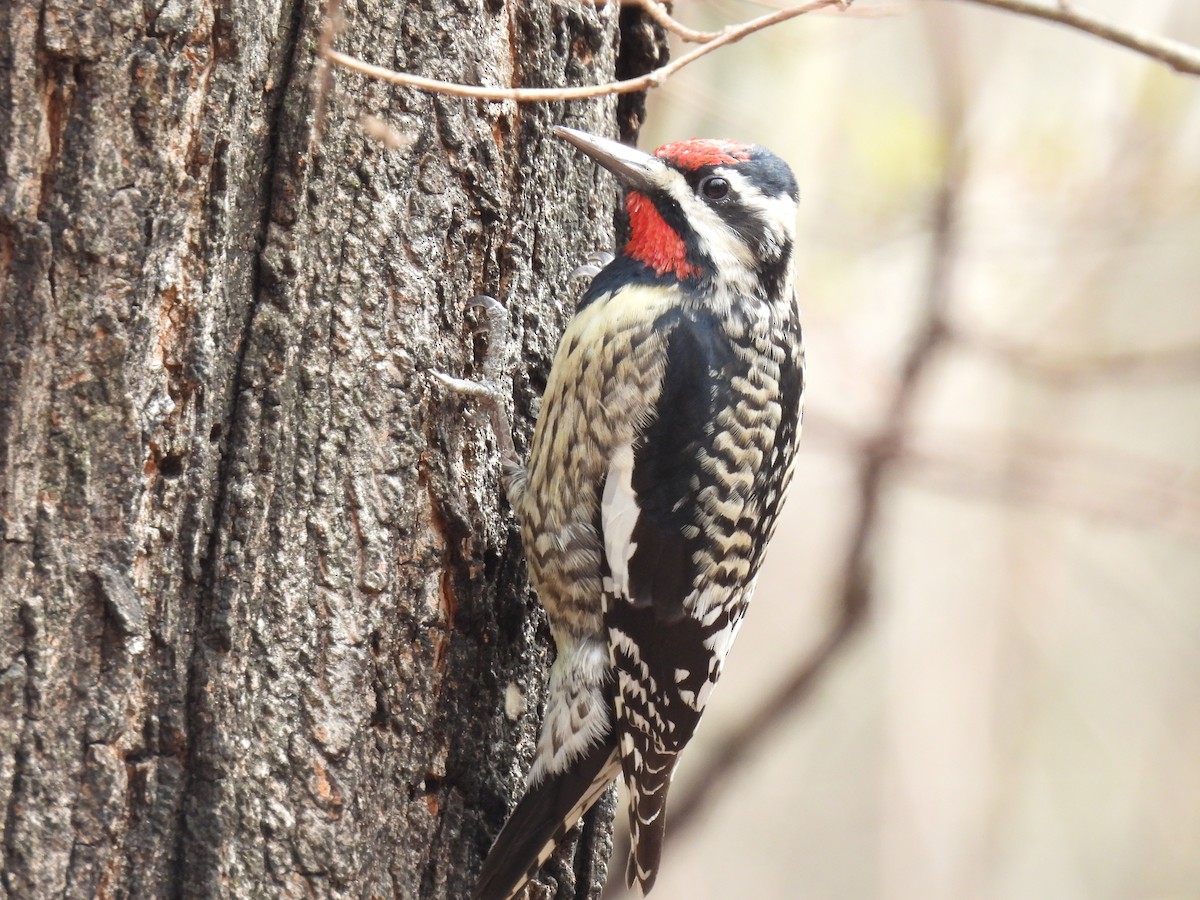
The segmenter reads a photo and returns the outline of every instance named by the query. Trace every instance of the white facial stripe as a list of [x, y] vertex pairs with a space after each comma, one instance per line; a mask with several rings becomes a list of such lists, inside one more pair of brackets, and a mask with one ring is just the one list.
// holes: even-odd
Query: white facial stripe
[[777, 254], [790, 240], [794, 231], [798, 204], [786, 193], [775, 196], [768, 196], [755, 189], [742, 174], [729, 170], [722, 170], [720, 174], [727, 179], [743, 205], [754, 211], [756, 215], [767, 227], [768, 239], [773, 241], [772, 250]]
[[742, 293], [752, 293], [756, 280], [754, 255], [720, 216], [697, 196], [682, 175], [671, 170], [673, 177], [667, 187], [670, 194], [680, 205], [686, 219], [694, 224], [694, 230], [700, 242], [700, 250], [711, 259], [717, 272], [730, 287]]
[[[757, 267], [760, 254], [740, 237], [714, 209], [697, 196], [682, 174], [668, 168], [664, 188], [679, 204], [686, 219], [695, 224], [694, 230], [700, 242], [700, 248], [712, 261], [722, 281], [735, 294], [754, 295], [758, 286]], [[786, 194], [768, 198], [750, 184], [747, 178], [730, 168], [718, 167], [714, 173], [728, 180], [739, 201], [764, 223], [768, 252], [777, 255], [792, 242], [797, 208], [794, 200]]]

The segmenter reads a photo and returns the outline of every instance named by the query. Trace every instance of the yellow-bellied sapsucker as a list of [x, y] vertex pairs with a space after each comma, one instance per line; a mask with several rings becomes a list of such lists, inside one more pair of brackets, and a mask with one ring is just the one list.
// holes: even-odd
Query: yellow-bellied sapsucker
[[[506, 463], [506, 489], [520, 525], [531, 578], [547, 614], [557, 646], [542, 729], [526, 792], [490, 850], [473, 895], [476, 900], [506, 900], [520, 891], [570, 829], [620, 773], [629, 787], [632, 848], [625, 877], [646, 893], [655, 881], [664, 835], [666, 794], [679, 754], [693, 735], [741, 622], [791, 477], [804, 389], [803, 350], [791, 274], [797, 187], [788, 165], [762, 147], [709, 139], [666, 144], [652, 155], [582, 132], [559, 127], [556, 133], [625, 181], [630, 237], [620, 253], [595, 277], [568, 326], [556, 353], [525, 468], [513, 456], [507, 422], [492, 388], [441, 376], [452, 388], [489, 399]], [[507, 322], [503, 309], [490, 300], [494, 319]]]

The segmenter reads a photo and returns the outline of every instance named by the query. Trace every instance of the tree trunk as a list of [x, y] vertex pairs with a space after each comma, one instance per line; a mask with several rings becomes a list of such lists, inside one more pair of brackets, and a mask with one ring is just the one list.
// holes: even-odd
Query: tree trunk
[[[463, 311], [472, 294], [491, 292], [508, 304], [521, 356], [512, 377], [517, 444], [523, 446], [557, 337], [579, 289], [567, 275], [589, 250], [612, 247], [614, 188], [547, 130], [556, 121], [632, 138], [641, 115], [640, 98], [523, 107], [424, 95], [338, 72], [323, 81], [315, 55], [322, 14], [318, 4], [179, 0], [139, 8], [6, 0], [0, 4], [0, 794], [4, 897], [463, 897], [524, 778], [550, 653], [542, 615], [526, 583], [516, 527], [500, 496], [496, 455], [486, 419], [430, 383], [430, 369], [469, 376], [480, 352]], [[338, 48], [391, 67], [464, 82], [537, 86], [590, 83], [649, 69], [664, 44], [636, 12], [576, 3], [347, 3]], [[611, 801], [549, 869], [542, 897], [595, 897], [603, 880], [611, 829]], [[413, 140], [397, 151], [363, 134], [361, 113], [379, 115]]]

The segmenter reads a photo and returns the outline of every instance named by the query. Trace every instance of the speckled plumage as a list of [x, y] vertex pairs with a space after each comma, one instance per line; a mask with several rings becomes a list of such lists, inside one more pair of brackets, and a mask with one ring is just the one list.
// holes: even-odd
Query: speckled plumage
[[[501, 900], [514, 895], [619, 771], [630, 787], [632, 848], [627, 878], [646, 892], [653, 884], [661, 852], [667, 790], [678, 756], [697, 726], [741, 622], [791, 477], [803, 392], [803, 351], [790, 274], [796, 186], [783, 162], [760, 148], [726, 142], [685, 141], [662, 148], [656, 158], [580, 133], [559, 133], [631, 182], [631, 238], [621, 254], [597, 276], [562, 338], [554, 361], [525, 469], [513, 468], [508, 484], [533, 582], [558, 645], [542, 731], [524, 797], [490, 852], [474, 896], [480, 900]], [[661, 253], [647, 230], [667, 227], [673, 236]]]

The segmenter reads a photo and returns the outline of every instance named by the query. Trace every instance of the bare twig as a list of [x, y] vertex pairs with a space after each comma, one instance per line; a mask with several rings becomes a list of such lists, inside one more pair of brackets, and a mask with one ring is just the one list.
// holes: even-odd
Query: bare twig
[[[867, 6], [848, 7], [817, 12], [816, 15], [834, 15], [846, 18], [860, 18], [864, 19], [888, 17], [904, 14], [911, 9], [912, 4], [906, 0], [899, 0], [899, 2], [875, 2]], [[773, 9], [782, 9], [790, 5], [782, 0], [753, 0], [753, 5]]]
[[767, 14], [738, 25], [726, 27], [711, 40], [686, 54], [640, 77], [596, 85], [558, 88], [516, 88], [473, 86], [427, 78], [374, 65], [331, 48], [324, 50], [325, 58], [344, 67], [376, 79], [411, 87], [433, 93], [496, 101], [543, 102], [584, 99], [642, 91], [657, 87], [679, 70], [721, 47], [734, 43], [756, 32], [816, 10], [837, 6], [845, 9], [854, 0], [811, 0], [805, 3]]
[[686, 42], [699, 43], [705, 43], [716, 39], [720, 36], [720, 32], [705, 32], [693, 30], [671, 16], [664, 5], [656, 0], [622, 0], [621, 6], [635, 6], [641, 9], [653, 20], [669, 32], [675, 34]]
[[977, 331], [955, 328], [954, 338], [965, 347], [997, 360], [1019, 372], [1023, 372], [1041, 381], [1054, 383], [1064, 386], [1104, 379], [1118, 378], [1161, 379], [1200, 378], [1200, 345], [1186, 344], [1154, 350], [1115, 352], [1100, 356], [1071, 358]]
[[[1085, 444], [1047, 442], [1028, 437], [1014, 443], [1011, 435], [937, 431], [926, 435], [907, 437], [891, 460], [892, 467], [909, 482], [959, 497], [973, 496], [1001, 503], [1044, 507], [1096, 521], [1106, 521], [1170, 532], [1192, 540], [1200, 540], [1200, 479], [1189, 469]], [[805, 419], [805, 442], [810, 452], [824, 448], [841, 456], [862, 457], [871, 446], [871, 438], [829, 413], [813, 410]]]
[[1200, 49], [1179, 41], [1120, 25], [1072, 4], [1039, 0], [960, 0], [1064, 25], [1126, 48], [1159, 61], [1183, 74], [1200, 75]]
[[932, 489], [990, 497], [996, 501], [1040, 506], [1086, 517], [1090, 521], [1107, 521], [1170, 532], [1194, 541], [1200, 538], [1200, 487], [1194, 474], [1184, 468], [1101, 448], [1025, 438], [1020, 440], [1014, 453], [1011, 438], [940, 434], [918, 442], [911, 440], [895, 458], [897, 468]]
[[[543, 102], [584, 99], [643, 91], [657, 87], [681, 69], [719, 48], [736, 42], [749, 35], [805, 14], [836, 7], [840, 12], [848, 12], [853, 0], [816, 0], [780, 9], [740, 24], [728, 26], [718, 32], [701, 32], [685, 26], [669, 14], [663, 5], [655, 0], [625, 0], [639, 6], [655, 21], [684, 40], [701, 44], [697, 48], [642, 76], [595, 85], [557, 88], [530, 88], [468, 85], [425, 77], [377, 66], [336, 50], [329, 45], [336, 29], [325, 28], [319, 51], [324, 59], [369, 77], [433, 93], [496, 101]], [[1022, 15], [1056, 22], [1132, 50], [1159, 61], [1184, 74], [1200, 75], [1200, 49], [1182, 42], [1122, 26], [1066, 3], [1051, 3], [1038, 0], [964, 0]]]

